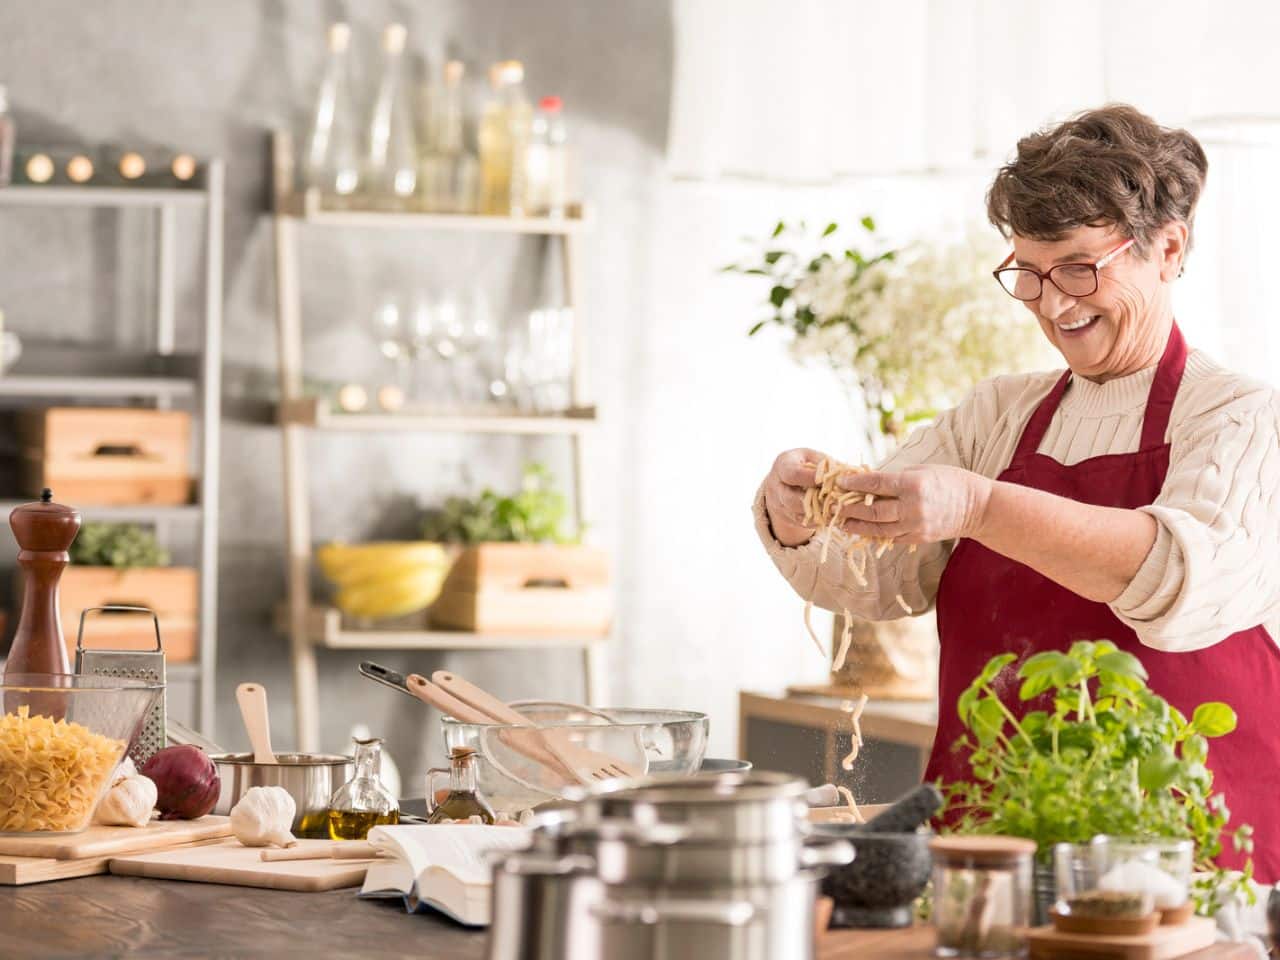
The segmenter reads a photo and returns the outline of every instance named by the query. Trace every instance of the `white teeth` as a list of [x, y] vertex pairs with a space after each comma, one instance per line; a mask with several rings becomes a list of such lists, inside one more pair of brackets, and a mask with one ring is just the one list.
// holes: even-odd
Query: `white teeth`
[[1082, 328], [1092, 322], [1097, 317], [1089, 317], [1070, 325], [1064, 324], [1059, 324], [1060, 329], [1067, 331], [1075, 330]]

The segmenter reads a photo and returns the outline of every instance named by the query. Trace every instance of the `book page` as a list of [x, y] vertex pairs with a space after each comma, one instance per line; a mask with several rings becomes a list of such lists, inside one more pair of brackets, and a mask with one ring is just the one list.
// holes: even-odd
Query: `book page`
[[368, 839], [373, 846], [408, 864], [414, 877], [421, 877], [430, 867], [436, 867], [453, 875], [464, 884], [487, 885], [490, 881], [490, 869], [486, 855], [492, 851], [525, 849], [531, 843], [531, 831], [527, 827], [450, 824], [377, 826], [370, 831]]

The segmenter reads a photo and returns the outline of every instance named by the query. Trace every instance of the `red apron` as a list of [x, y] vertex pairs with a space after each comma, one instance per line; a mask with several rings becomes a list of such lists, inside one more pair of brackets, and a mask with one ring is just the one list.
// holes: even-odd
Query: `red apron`
[[[959, 696], [992, 656], [1012, 651], [1021, 659], [1043, 650], [1065, 650], [1076, 640], [1109, 639], [1141, 660], [1148, 672], [1150, 687], [1189, 717], [1196, 704], [1212, 700], [1223, 701], [1235, 709], [1239, 726], [1230, 734], [1210, 741], [1209, 764], [1214, 774], [1214, 791], [1225, 794], [1233, 825], [1253, 825], [1255, 875], [1260, 882], [1280, 882], [1280, 725], [1280, 653], [1262, 625], [1237, 633], [1209, 648], [1187, 653], [1165, 653], [1146, 647], [1106, 604], [1085, 599], [1022, 564], [994, 552], [973, 540], [963, 539], [956, 546], [941, 580], [936, 605], [940, 639], [939, 724], [926, 774], [928, 780], [960, 781], [970, 775], [966, 757], [952, 748], [965, 731], [954, 709]], [[1164, 441], [1172, 406], [1186, 363], [1186, 346], [1175, 324], [1148, 396], [1140, 447], [1137, 453], [1101, 455], [1067, 467], [1037, 451], [1071, 379], [1068, 371], [1039, 405], [1026, 425], [1012, 461], [998, 479], [1096, 505], [1133, 509], [1153, 503], [1161, 490], [1170, 461], [1170, 445]], [[1241, 866], [1244, 859], [1225, 837], [1221, 865]], [[1005, 701], [1019, 716], [1030, 708], [1014, 694]]]

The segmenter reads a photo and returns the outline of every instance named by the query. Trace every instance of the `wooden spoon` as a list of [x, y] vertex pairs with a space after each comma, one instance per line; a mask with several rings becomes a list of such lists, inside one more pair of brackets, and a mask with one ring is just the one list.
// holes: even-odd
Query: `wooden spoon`
[[262, 685], [250, 682], [240, 684], [236, 690], [236, 697], [253, 751], [255, 763], [276, 765], [277, 761], [271, 747], [266, 690]]

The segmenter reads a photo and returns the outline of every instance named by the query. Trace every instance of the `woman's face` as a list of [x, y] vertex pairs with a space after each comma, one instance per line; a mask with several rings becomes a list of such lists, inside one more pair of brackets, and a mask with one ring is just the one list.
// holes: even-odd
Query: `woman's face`
[[[1036, 317], [1049, 341], [1059, 350], [1074, 373], [1100, 382], [1133, 373], [1157, 363], [1163, 352], [1172, 316], [1169, 295], [1170, 284], [1178, 273], [1185, 250], [1187, 230], [1183, 224], [1173, 222], [1155, 233], [1146, 259], [1132, 245], [1100, 270], [1098, 290], [1091, 296], [1079, 298], [1067, 296], [1046, 279], [1039, 299], [1023, 303]], [[1082, 226], [1053, 242], [1014, 236], [1015, 266], [1031, 267], [1043, 273], [1059, 263], [1076, 262], [1095, 263], [1128, 239], [1118, 228], [1107, 226]]]

